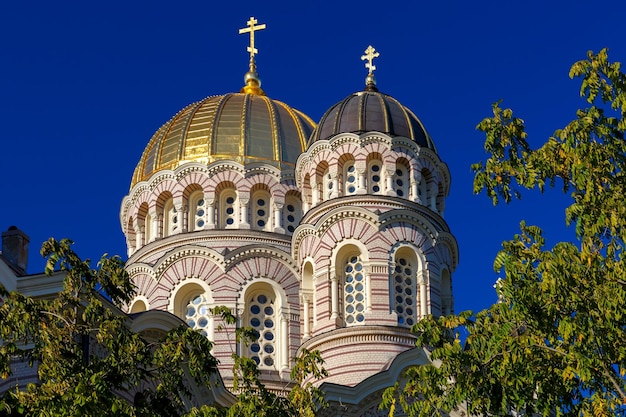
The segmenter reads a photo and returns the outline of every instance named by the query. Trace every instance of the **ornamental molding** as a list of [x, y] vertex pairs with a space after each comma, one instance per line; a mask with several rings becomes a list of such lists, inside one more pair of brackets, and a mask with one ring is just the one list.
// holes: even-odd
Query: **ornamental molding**
[[201, 164], [196, 162], [189, 162], [185, 163], [175, 170], [177, 182], [181, 182], [185, 177], [193, 173], [199, 172], [205, 174], [207, 173], [207, 169], [205, 164]]
[[419, 214], [417, 217], [415, 212], [407, 210], [393, 210], [382, 214], [379, 218], [381, 232], [385, 229], [389, 228], [398, 223], [408, 223], [420, 229], [430, 240], [432, 245], [434, 246], [438, 233], [438, 229], [432, 224], [419, 216]]
[[[176, 234], [149, 243], [143, 246], [133, 253], [127, 261], [127, 266], [136, 262], [141, 262], [142, 259], [149, 258], [156, 254], [175, 250], [183, 245], [193, 246], [207, 249], [208, 246], [223, 245], [225, 242], [231, 245], [233, 241], [248, 244], [271, 245], [281, 247], [289, 248], [291, 239], [291, 236], [275, 233], [241, 229], [210, 229]], [[166, 255], [159, 255], [158, 258], [161, 259]]]
[[223, 256], [214, 250], [202, 247], [186, 245], [188, 246], [179, 247], [175, 252], [168, 253], [155, 264], [154, 269], [154, 273], [158, 281], [162, 277], [167, 269], [182, 259], [192, 257], [196, 258], [200, 257], [211, 261], [219, 267], [223, 272], [226, 270]]
[[404, 210], [414, 213], [414, 216], [423, 217], [435, 226], [432, 230], [449, 232], [449, 228], [442, 216], [420, 203], [414, 202], [401, 197], [364, 194], [366, 195], [356, 195], [344, 196], [327, 200], [318, 204], [305, 213], [300, 224], [310, 224], [318, 222], [318, 217], [322, 216], [326, 212], [331, 211], [337, 208], [344, 208], [353, 206], [365, 208], [372, 212], [377, 211], [382, 211], [376, 215], [386, 214], [394, 210]]
[[456, 238], [452, 234], [445, 232], [441, 232], [437, 238], [437, 243], [441, 243], [447, 247], [450, 253], [452, 265], [450, 265], [451, 271], [449, 272], [454, 272], [458, 264], [459, 260], [459, 255], [458, 244]]
[[362, 220], [374, 227], [378, 229], [379, 225], [378, 216], [366, 209], [358, 207], [351, 207], [349, 208], [337, 208], [322, 216], [318, 221], [316, 227], [316, 233], [319, 238], [326, 233], [333, 225], [342, 220], [349, 219], [353, 219]]
[[146, 274], [152, 277], [156, 281], [154, 274], [154, 268], [148, 264], [144, 263], [136, 263], [134, 264], [129, 264], [125, 266], [126, 270], [131, 277], [131, 278], [136, 276], [140, 274]]
[[396, 327], [357, 325], [337, 329], [315, 336], [304, 342], [300, 349], [305, 348], [309, 350], [319, 350], [323, 352], [334, 348], [351, 346], [381, 344], [379, 343], [404, 346], [408, 348], [414, 347], [417, 335], [410, 333], [410, 329]]
[[387, 148], [387, 150], [391, 150], [392, 138], [384, 133], [376, 132], [369, 132], [360, 137], [360, 143], [361, 147], [365, 147], [372, 144], [384, 144]]
[[177, 182], [176, 174], [170, 170], [162, 170], [164, 171], [159, 171], [152, 176], [149, 181], [149, 187], [150, 191], [154, 191], [161, 183], [169, 181]]
[[292, 249], [293, 259], [300, 263], [300, 248], [303, 241], [309, 236], [313, 236], [318, 239], [314, 225], [305, 224], [301, 223], [296, 229], [292, 237]]
[[273, 248], [261, 245], [248, 245], [232, 251], [227, 254], [224, 258], [225, 272], [231, 269], [243, 261], [250, 259], [262, 257], [278, 261], [290, 269], [294, 276], [298, 276], [298, 268], [296, 263], [289, 253]]
[[243, 177], [245, 177], [245, 169], [244, 165], [240, 163], [233, 160], [221, 160], [211, 163], [207, 167], [207, 173], [210, 177], [216, 175], [221, 172], [230, 171], [235, 172], [239, 174]]
[[281, 181], [281, 171], [275, 167], [270, 165], [262, 164], [248, 164], [245, 168], [245, 178], [247, 179], [259, 175], [268, 175], [275, 179], [279, 184]]

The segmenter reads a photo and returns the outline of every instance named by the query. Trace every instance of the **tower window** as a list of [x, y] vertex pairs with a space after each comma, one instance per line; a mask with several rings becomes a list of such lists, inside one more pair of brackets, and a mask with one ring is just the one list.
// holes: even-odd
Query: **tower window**
[[365, 298], [365, 279], [362, 262], [360, 256], [350, 256], [346, 262], [344, 276], [344, 305], [345, 321], [347, 325], [351, 325], [364, 322]]
[[249, 346], [250, 356], [261, 368], [275, 368], [276, 354], [276, 339], [277, 339], [275, 298], [272, 292], [261, 292], [250, 298], [248, 305], [248, 312], [249, 324], [255, 332], [258, 338]]
[[190, 197], [189, 202], [189, 231], [201, 230], [204, 228], [206, 221], [206, 203], [204, 199], [202, 191], [198, 191], [193, 193]]
[[373, 194], [377, 194], [381, 193], [382, 189], [381, 170], [382, 165], [379, 161], [375, 161], [370, 164], [369, 168], [368, 185], [368, 191]]
[[266, 191], [258, 190], [254, 192], [252, 200], [253, 202], [251, 209], [252, 217], [252, 224], [255, 229], [262, 230], [268, 230], [270, 226], [270, 195]]
[[211, 320], [210, 312], [207, 299], [204, 295], [197, 295], [192, 298], [187, 305], [185, 320], [190, 327], [198, 331], [205, 336], [209, 337], [211, 332], [209, 328]]
[[353, 163], [348, 163], [344, 168], [343, 178], [344, 184], [344, 195], [351, 195], [356, 193], [357, 183], [356, 172], [355, 167]]
[[163, 214], [164, 223], [163, 228], [163, 237], [169, 236], [174, 234], [179, 229], [177, 211], [174, 205], [172, 197], [165, 203]]
[[237, 212], [237, 197], [236, 193], [234, 189], [227, 189], [221, 192], [219, 201], [220, 205], [219, 214], [219, 223], [220, 227], [225, 228], [230, 227], [236, 224]]
[[286, 203], [283, 207], [283, 223], [288, 233], [291, 234], [295, 231], [295, 229], [299, 224], [301, 217], [301, 204], [299, 199], [296, 196], [290, 195], [286, 199]]
[[401, 163], [397, 163], [395, 172], [393, 182], [394, 189], [398, 197], [408, 197], [409, 191], [409, 180], [408, 169], [405, 165]]
[[396, 259], [395, 266], [392, 275], [392, 289], [391, 293], [393, 298], [393, 306], [398, 318], [398, 323], [400, 326], [409, 327], [416, 323], [416, 307], [415, 303], [416, 285], [416, 268], [415, 263], [411, 261], [409, 257], [399, 256]]

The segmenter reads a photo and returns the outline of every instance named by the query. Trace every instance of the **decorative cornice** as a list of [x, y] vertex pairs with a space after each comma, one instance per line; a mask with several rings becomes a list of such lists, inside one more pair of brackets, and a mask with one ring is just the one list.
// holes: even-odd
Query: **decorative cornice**
[[134, 253], [127, 261], [127, 266], [150, 256], [155, 253], [164, 252], [175, 250], [183, 245], [194, 245], [200, 247], [206, 247], [207, 244], [213, 245], [217, 242], [245, 241], [250, 243], [280, 246], [288, 248], [290, 244], [291, 237], [286, 235], [271, 232], [240, 229], [229, 229], [225, 230], [211, 229], [177, 234], [153, 241], [143, 246]]
[[224, 271], [225, 269], [225, 264], [221, 255], [215, 251], [204, 247], [187, 245], [182, 247], [178, 247], [175, 252], [168, 253], [162, 257], [160, 259], [154, 266], [154, 273], [158, 280], [169, 267], [181, 259], [189, 257], [202, 257], [212, 261]]
[[246, 245], [248, 246], [243, 246], [230, 252], [224, 257], [225, 269], [227, 271], [237, 264], [244, 260], [253, 258], [264, 257], [279, 260], [291, 269], [293, 274], [297, 276], [298, 274], [298, 266], [289, 253], [265, 246], [261, 245]]
[[353, 326], [336, 329], [313, 337], [303, 343], [300, 349], [317, 350], [323, 351], [343, 346], [356, 346], [360, 344], [385, 343], [396, 345], [405, 346], [408, 348], [415, 346], [417, 335], [411, 333], [409, 329], [399, 327], [383, 326]]

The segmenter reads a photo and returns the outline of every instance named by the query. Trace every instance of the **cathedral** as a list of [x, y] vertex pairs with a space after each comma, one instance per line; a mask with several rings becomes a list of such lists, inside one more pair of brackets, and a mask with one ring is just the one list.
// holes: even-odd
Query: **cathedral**
[[[153, 134], [135, 168], [128, 193], [122, 201], [119, 215], [128, 250], [127, 270], [136, 286], [136, 297], [124, 309], [143, 331], [172, 325], [181, 320], [214, 341], [213, 355], [220, 361], [219, 370], [225, 391], [212, 393], [216, 402], [228, 405], [233, 379], [233, 352], [256, 360], [266, 386], [278, 392], [290, 383], [290, 369], [300, 349], [319, 350], [329, 376], [318, 382], [331, 406], [322, 415], [377, 416], [381, 392], [400, 378], [407, 366], [429, 362], [423, 348], [416, 348], [411, 326], [426, 315], [444, 315], [453, 312], [452, 274], [458, 262], [458, 246], [443, 216], [451, 180], [447, 165], [439, 158], [435, 144], [418, 117], [396, 99], [379, 91], [374, 77], [376, 52], [370, 45], [364, 53], [366, 77], [363, 89], [330, 106], [317, 123], [303, 112], [264, 94], [256, 65], [255, 32], [266, 28], [252, 17], [239, 33], [249, 36], [249, 69], [240, 92], [208, 97], [183, 108]], [[238, 344], [234, 337], [235, 326], [251, 326], [259, 337], [252, 345]], [[226, 306], [238, 317], [238, 323], [229, 327], [210, 311], [217, 306]], [[8, 276], [7, 261], [0, 258], [0, 275]], [[20, 236], [17, 229], [5, 232], [13, 241]], [[3, 258], [14, 251], [5, 249], [3, 233]]]

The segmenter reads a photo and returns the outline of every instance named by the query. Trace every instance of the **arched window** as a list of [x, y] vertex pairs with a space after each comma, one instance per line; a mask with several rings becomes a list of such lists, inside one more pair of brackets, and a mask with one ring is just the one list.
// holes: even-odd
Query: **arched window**
[[395, 192], [398, 197], [403, 197], [407, 198], [409, 195], [409, 185], [410, 185], [408, 164], [404, 161], [396, 161], [396, 170], [394, 175], [393, 184]]
[[163, 210], [163, 237], [172, 235], [177, 232], [177, 231], [180, 226], [178, 223], [178, 216], [177, 211], [174, 205], [173, 198], [169, 198], [165, 203]]
[[313, 190], [314, 193], [318, 193], [316, 199], [314, 196], [314, 202], [320, 203], [329, 199], [331, 194], [333, 190], [333, 184], [328, 163], [326, 161], [322, 161], [317, 165], [315, 173], [315, 184], [316, 190]]
[[129, 256], [136, 250], [137, 242], [136, 233], [133, 224], [133, 218], [131, 217], [128, 221], [126, 229], [127, 244], [128, 248]]
[[234, 188], [229, 187], [222, 190], [219, 194], [219, 209], [218, 213], [219, 225], [220, 228], [234, 228], [238, 226], [237, 220], [239, 208], [237, 194]]
[[326, 169], [323, 174], [323, 180], [322, 184], [323, 188], [323, 196], [322, 200], [325, 201], [329, 199], [333, 191], [333, 185], [332, 178], [328, 167]]
[[355, 166], [353, 160], [351, 160], [346, 162], [343, 166], [343, 171], [342, 175], [343, 181], [343, 195], [351, 195], [356, 194], [357, 186], [357, 178]]
[[185, 315], [185, 320], [190, 327], [207, 337], [212, 337], [212, 318], [210, 312], [208, 298], [203, 294], [200, 294], [191, 296], [187, 304]]
[[210, 310], [213, 304], [207, 284], [197, 279], [188, 279], [183, 282], [181, 286], [172, 291], [172, 297], [169, 308], [174, 314], [182, 319], [192, 328], [196, 330], [212, 340], [214, 329], [214, 321]]
[[277, 355], [280, 340], [278, 332], [277, 313], [278, 306], [275, 293], [269, 285], [257, 285], [247, 294], [246, 301], [246, 310], [245, 314], [246, 324], [252, 328], [258, 337], [249, 347], [249, 355], [258, 365], [260, 369], [276, 369]]
[[381, 161], [377, 159], [372, 159], [368, 164], [368, 192], [371, 194], [381, 194], [383, 186], [382, 177], [383, 166]]
[[302, 186], [302, 199], [305, 208], [310, 208], [314, 201], [313, 198], [313, 192], [314, 192], [311, 187], [311, 178], [309, 174], [306, 174], [303, 181]]
[[137, 239], [137, 249], [146, 244], [150, 242], [151, 223], [151, 219], [148, 210], [148, 204], [145, 202], [140, 205], [138, 212], [137, 221], [141, 239]]
[[363, 264], [360, 254], [356, 253], [346, 257], [344, 263], [343, 288], [344, 320], [348, 326], [356, 324], [363, 323], [365, 318], [364, 318], [366, 291], [365, 287], [366, 285]]
[[445, 196], [443, 188], [443, 186], [440, 182], [437, 187], [436, 206], [437, 212], [441, 215], [443, 216], [444, 211], [445, 207]]
[[298, 197], [294, 195], [288, 195], [285, 200], [285, 204], [283, 207], [283, 223], [288, 234], [292, 234], [297, 226], [298, 226], [301, 219], [302, 214], [301, 203]]
[[252, 213], [252, 228], [259, 230], [271, 230], [271, 225], [270, 221], [271, 217], [271, 209], [272, 211], [270, 194], [264, 190], [255, 190], [252, 195], [252, 203], [251, 207]]
[[206, 223], [206, 217], [207, 211], [206, 206], [206, 202], [202, 191], [195, 191], [190, 195], [189, 200], [189, 213], [188, 220], [189, 224], [188, 229], [190, 231], [202, 230]]
[[413, 250], [408, 248], [402, 248], [397, 251], [394, 257], [391, 274], [391, 286], [390, 291], [393, 309], [396, 313], [398, 318], [398, 325], [405, 327], [411, 327], [416, 321], [417, 316], [416, 299], [417, 287], [416, 283], [417, 279], [417, 259]]
[[431, 207], [431, 199], [435, 198], [434, 194], [437, 192], [434, 189], [434, 184], [432, 184], [432, 176], [426, 168], [421, 171], [421, 177], [420, 182], [418, 188], [418, 195], [420, 199], [421, 204], [428, 207]]

